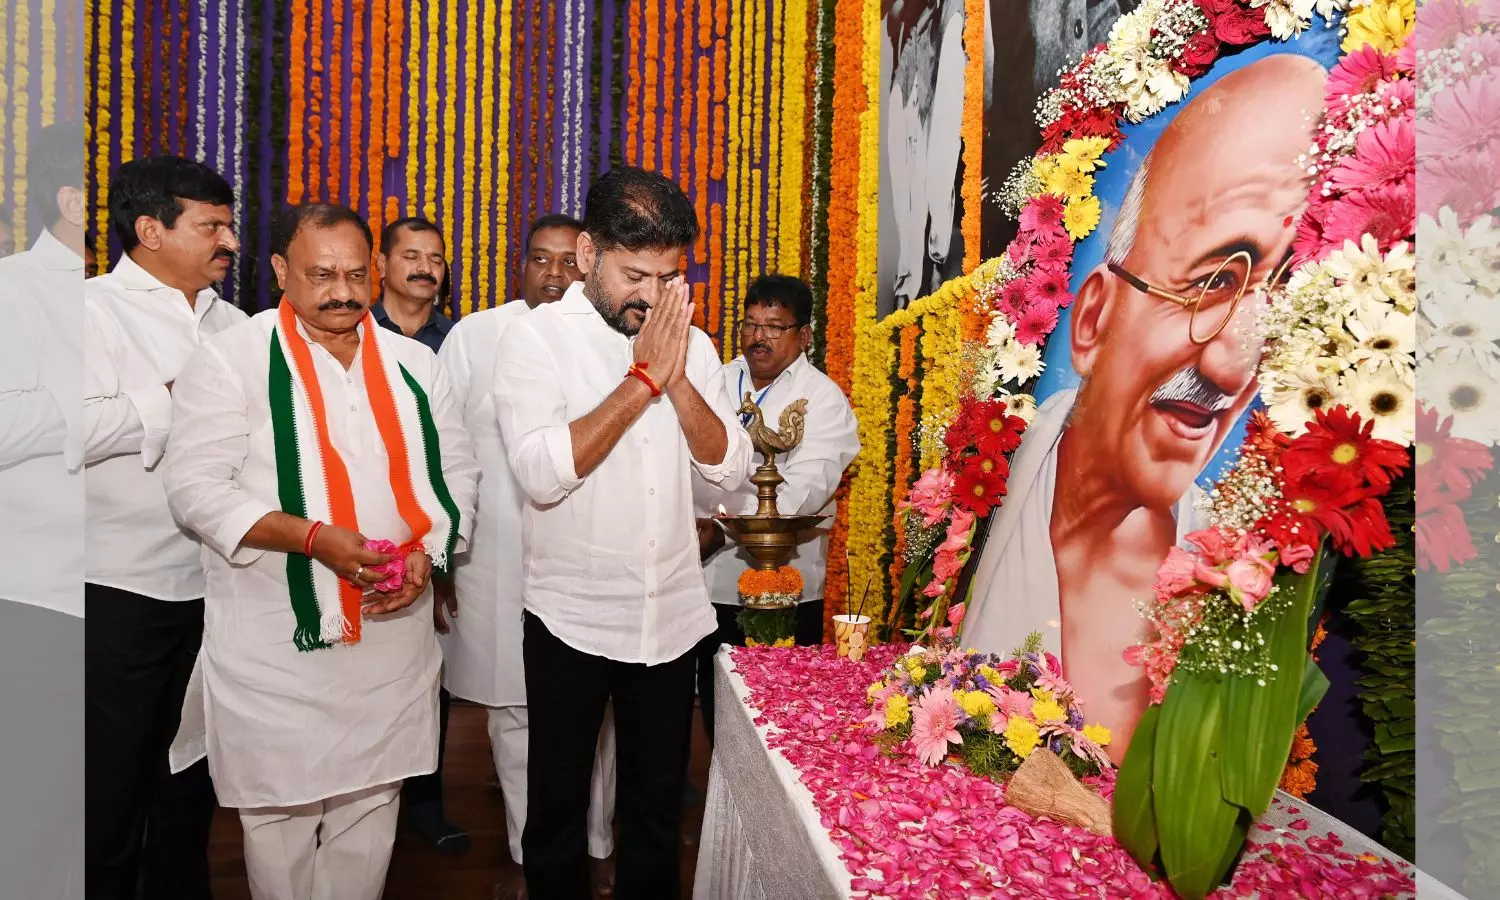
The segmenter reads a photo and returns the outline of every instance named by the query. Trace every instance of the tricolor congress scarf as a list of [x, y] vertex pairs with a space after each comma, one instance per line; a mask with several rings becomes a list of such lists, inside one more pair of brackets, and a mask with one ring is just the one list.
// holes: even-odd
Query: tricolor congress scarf
[[[293, 308], [283, 299], [270, 347], [269, 390], [280, 503], [285, 513], [359, 532], [353, 495], [346, 467], [330, 438], [325, 401], [308, 341], [299, 330]], [[444, 481], [438, 435], [425, 391], [403, 366], [383, 356], [379, 347], [379, 328], [367, 313], [356, 366], [361, 366], [371, 411], [389, 459], [390, 483], [401, 515], [412, 535], [402, 552], [423, 548], [437, 569], [444, 569], [455, 544], [459, 514]], [[360, 641], [362, 590], [301, 553], [291, 553], [286, 562], [290, 599], [296, 620], [294, 643], [302, 652]]]

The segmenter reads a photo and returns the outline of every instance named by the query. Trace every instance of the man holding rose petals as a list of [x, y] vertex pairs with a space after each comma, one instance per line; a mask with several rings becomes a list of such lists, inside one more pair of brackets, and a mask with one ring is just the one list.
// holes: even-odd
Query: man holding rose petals
[[376, 325], [369, 313], [371, 233], [359, 215], [344, 207], [312, 203], [290, 209], [277, 225], [272, 263], [284, 295], [279, 305], [207, 342], [186, 366], [174, 392], [174, 427], [165, 462], [167, 498], [178, 521], [203, 539], [208, 582], [203, 649], [173, 763], [206, 752], [219, 799], [240, 811], [250, 889], [257, 898], [376, 900], [381, 894], [395, 834], [401, 781], [436, 769], [440, 650], [432, 626], [430, 579], [467, 540], [477, 491], [478, 468], [445, 372], [427, 347]]

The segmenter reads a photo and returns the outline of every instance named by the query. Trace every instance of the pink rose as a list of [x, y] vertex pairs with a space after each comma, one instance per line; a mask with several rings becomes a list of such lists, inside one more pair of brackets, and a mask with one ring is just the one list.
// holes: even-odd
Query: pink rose
[[1164, 600], [1181, 595], [1197, 584], [1192, 576], [1197, 563], [1195, 558], [1181, 547], [1173, 546], [1161, 566], [1157, 574], [1156, 591], [1158, 597]]
[[1315, 555], [1314, 549], [1310, 545], [1300, 543], [1279, 547], [1279, 560], [1280, 564], [1291, 568], [1299, 574], [1306, 574]]
[[1261, 557], [1244, 557], [1231, 563], [1224, 572], [1233, 593], [1246, 610], [1254, 610], [1265, 598], [1271, 590], [1274, 567]]
[[400, 548], [392, 541], [382, 539], [378, 540], [368, 540], [365, 545], [365, 549], [393, 557], [383, 565], [368, 567], [369, 572], [383, 576], [383, 580], [370, 586], [378, 592], [392, 592], [400, 589], [403, 583], [406, 566], [405, 558], [400, 552]]
[[1206, 562], [1212, 566], [1217, 566], [1232, 559], [1235, 554], [1235, 543], [1216, 527], [1189, 533], [1184, 540], [1201, 549]]
[[1200, 564], [1194, 567], [1193, 577], [1197, 583], [1214, 588], [1225, 588], [1228, 584], [1228, 579], [1225, 573], [1215, 568]]

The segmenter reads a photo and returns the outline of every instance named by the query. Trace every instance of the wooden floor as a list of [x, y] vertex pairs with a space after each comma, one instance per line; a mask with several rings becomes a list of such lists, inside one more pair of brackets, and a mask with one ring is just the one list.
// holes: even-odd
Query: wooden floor
[[[455, 699], [451, 712], [444, 776], [446, 812], [450, 821], [469, 830], [473, 847], [462, 856], [442, 856], [403, 830], [396, 841], [384, 900], [490, 900], [493, 886], [503, 871], [514, 868], [509, 856], [502, 794], [490, 784], [494, 776], [483, 709]], [[238, 817], [233, 810], [221, 809], [215, 819], [210, 849], [214, 900], [249, 900]], [[701, 803], [684, 811], [681, 859], [684, 896], [690, 896], [703, 810]], [[710, 753], [698, 713], [695, 709], [689, 779], [700, 791], [706, 787]]]

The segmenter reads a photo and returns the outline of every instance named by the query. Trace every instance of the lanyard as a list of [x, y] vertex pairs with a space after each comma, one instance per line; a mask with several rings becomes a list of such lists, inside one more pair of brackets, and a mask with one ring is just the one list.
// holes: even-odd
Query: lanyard
[[[744, 371], [742, 368], [739, 373], [738, 389], [737, 396], [742, 399], [745, 395], [744, 386]], [[761, 404], [770, 389], [774, 386], [774, 382], [767, 385], [754, 400], [757, 406]], [[752, 419], [752, 415], [747, 413], [740, 416], [742, 425], [748, 425]]]

